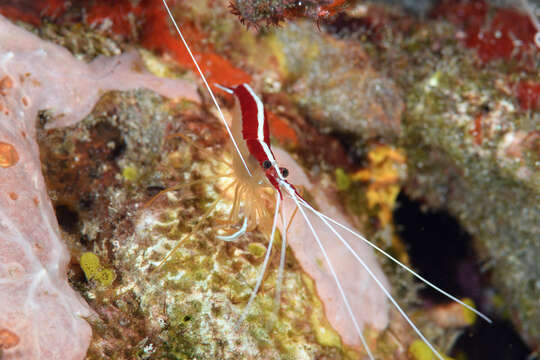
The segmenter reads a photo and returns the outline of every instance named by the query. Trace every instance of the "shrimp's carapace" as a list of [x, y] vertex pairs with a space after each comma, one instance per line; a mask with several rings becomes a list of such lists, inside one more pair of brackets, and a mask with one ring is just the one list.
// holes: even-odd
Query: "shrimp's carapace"
[[[283, 199], [281, 187], [285, 186], [287, 190], [292, 190], [298, 198], [302, 198], [296, 188], [285, 179], [288, 175], [288, 169], [279, 167], [270, 143], [268, 118], [262, 101], [248, 84], [241, 84], [231, 89], [220, 86], [217, 87], [234, 95], [236, 100], [236, 109], [233, 116], [232, 133], [241, 150], [240, 152], [247, 160], [248, 165], [253, 174], [262, 170], [270, 183]], [[249, 159], [255, 159], [259, 166], [258, 169], [252, 169], [249, 165], [251, 163]]]

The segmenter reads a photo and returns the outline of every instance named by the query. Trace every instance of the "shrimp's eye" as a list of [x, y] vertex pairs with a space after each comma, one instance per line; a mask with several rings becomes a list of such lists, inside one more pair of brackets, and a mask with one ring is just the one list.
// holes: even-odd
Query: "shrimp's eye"
[[281, 173], [284, 179], [285, 178], [289, 175], [289, 170], [287, 168], [281, 167], [280, 170]]
[[269, 160], [265, 160], [262, 165], [265, 170], [266, 170], [270, 169], [272, 165], [270, 161]]

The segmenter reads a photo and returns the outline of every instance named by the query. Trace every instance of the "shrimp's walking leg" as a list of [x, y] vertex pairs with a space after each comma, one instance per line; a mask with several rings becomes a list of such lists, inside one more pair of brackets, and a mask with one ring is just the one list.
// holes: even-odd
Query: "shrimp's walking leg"
[[[289, 226], [288, 225], [283, 211], [279, 211], [281, 212], [281, 218], [283, 226], [284, 231], [282, 233], [282, 244], [281, 248], [280, 261], [278, 270], [278, 274], [276, 282], [276, 293], [275, 297], [276, 307], [276, 313], [279, 308], [279, 305], [281, 300], [281, 296], [283, 277], [285, 261], [286, 254], [287, 240], [287, 234]], [[289, 225], [292, 221], [296, 212], [296, 209], [290, 220]]]
[[276, 191], [276, 200], [275, 209], [272, 227], [270, 238], [268, 246], [259, 276], [257, 280], [256, 284], [251, 293], [250, 297], [246, 306], [243, 310], [243, 312], [239, 322], [243, 322], [247, 314], [247, 313], [253, 302], [261, 284], [266, 270], [272, 249], [277, 222], [281, 199], [278, 193]]
[[292, 192], [289, 193], [307, 224], [317, 243], [322, 252], [323, 255], [340, 293], [342, 298], [343, 299], [350, 317], [360, 337], [362, 343], [370, 359], [371, 360], [375, 360], [371, 352], [364, 336], [358, 324], [348, 300], [337, 275], [335, 272], [331, 262], [325, 249], [321, 241], [306, 213], [298, 199], [296, 195]]
[[[389, 292], [375, 275], [369, 267], [358, 255], [345, 239], [341, 236], [329, 222], [323, 217], [314, 212], [315, 215], [317, 215], [342, 243], [347, 249], [356, 259], [362, 266], [377, 285], [384, 293], [385, 295], [392, 303], [399, 312], [425, 344], [428, 346], [438, 359], [445, 360], [442, 356], [416, 326], [399, 305]], [[295, 198], [295, 200], [298, 206], [306, 206], [306, 208], [311, 208], [311, 206], [307, 207], [305, 203], [300, 204]], [[300, 208], [300, 210], [305, 217], [304, 209]]]
[[287, 222], [283, 212], [281, 212], [282, 222], [284, 230], [283, 235], [279, 267], [278, 272], [278, 276], [276, 282], [276, 295], [275, 299], [276, 303], [276, 313], [279, 308], [279, 303], [280, 305], [282, 287], [285, 262], [286, 255], [287, 239], [287, 235], [290, 227], [294, 219], [294, 218], [298, 211], [298, 207], [295, 207], [293, 212], [287, 224]]
[[[491, 319], [473, 307], [465, 303], [449, 293], [438, 287], [414, 271], [382, 249], [368, 240], [364, 237], [350, 228], [344, 225], [311, 207], [308, 203], [300, 199], [300, 202], [308, 209], [316, 215], [322, 220], [324, 219], [333, 224], [347, 231], [373, 248], [404, 269], [430, 287], [471, 311], [489, 323], [493, 323]], [[347, 247], [349, 243], [345, 243]]]
[[233, 242], [237, 240], [241, 235], [245, 234], [247, 227], [247, 217], [244, 217], [244, 219], [242, 227], [236, 232], [230, 235], [224, 236], [216, 235], [216, 239], [217, 238], [221, 240], [229, 242]]

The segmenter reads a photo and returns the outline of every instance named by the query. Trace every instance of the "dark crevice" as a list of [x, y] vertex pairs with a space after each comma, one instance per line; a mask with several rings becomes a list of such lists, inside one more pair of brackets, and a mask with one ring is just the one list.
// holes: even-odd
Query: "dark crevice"
[[479, 359], [502, 360], [537, 360], [530, 357], [531, 351], [521, 339], [512, 326], [508, 321], [494, 319], [496, 320], [492, 324], [482, 321], [478, 321], [472, 326], [466, 329], [454, 345], [450, 355], [458, 359]]
[[55, 208], [56, 217], [61, 228], [68, 233], [73, 234], [79, 234], [79, 217], [77, 212], [66, 205], [57, 205]]
[[[459, 298], [467, 297], [473, 299], [478, 310], [483, 312], [490, 307], [485, 304], [484, 290], [487, 283], [485, 277], [480, 271], [472, 246], [471, 237], [449, 213], [443, 210], [422, 211], [422, 203], [412, 200], [402, 193], [398, 197], [398, 208], [393, 212], [399, 235], [406, 245], [413, 268], [430, 281]], [[531, 352], [508, 321], [502, 319], [496, 314], [487, 314], [493, 321], [492, 325], [480, 319], [464, 331], [452, 348], [451, 355], [458, 359], [527, 360]], [[452, 301], [430, 288], [425, 286], [419, 293], [426, 305], [446, 303]]]
[[[472, 299], [479, 305], [482, 301], [482, 278], [474, 254], [469, 235], [450, 214], [443, 210], [433, 211], [422, 211], [421, 204], [408, 198], [403, 193], [398, 196], [398, 206], [394, 213], [394, 218], [397, 225], [399, 235], [406, 244], [412, 265], [420, 274], [457, 297], [468, 297]], [[428, 302], [439, 303], [448, 301], [448, 299], [431, 288], [427, 287], [419, 294]]]

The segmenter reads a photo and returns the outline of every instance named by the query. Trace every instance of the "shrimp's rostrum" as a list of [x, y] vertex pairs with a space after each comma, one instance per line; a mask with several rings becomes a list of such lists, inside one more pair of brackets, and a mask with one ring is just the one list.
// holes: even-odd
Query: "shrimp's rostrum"
[[[297, 213], [294, 223], [302, 222], [304, 231], [315, 241], [316, 247], [320, 252], [320, 266], [326, 277], [330, 278], [333, 282], [345, 309], [343, 313], [354, 326], [354, 331], [369, 359], [375, 359], [364, 333], [364, 324], [357, 316], [357, 307], [352, 306], [351, 299], [358, 297], [364, 284], [358, 284], [358, 288], [351, 292], [344, 284], [355, 279], [344, 279], [343, 273], [339, 272], [342, 263], [337, 263], [335, 247], [339, 245], [339, 251], [343, 254], [352, 257], [357, 264], [357, 271], [365, 273], [368, 281], [379, 289], [418, 336], [439, 360], [443, 360], [443, 356], [439, 352], [423, 334], [390, 293], [383, 277], [359, 254], [357, 241], [373, 248], [426, 284], [488, 321], [487, 317], [470, 306], [446, 292], [422, 277], [377, 246], [346, 224], [318, 210], [304, 199], [293, 185], [285, 179], [289, 171], [284, 168], [280, 168], [270, 144], [270, 134], [263, 103], [252, 88], [247, 84], [239, 84], [231, 88], [217, 85], [222, 90], [235, 96], [231, 130], [203, 73], [197, 65], [199, 73], [213, 99], [222, 121], [229, 132], [234, 147], [230, 152], [232, 157], [231, 172], [227, 175], [230, 180], [223, 190], [226, 194], [230, 190], [235, 194], [226, 224], [240, 228], [236, 230], [229, 230], [226, 235], [215, 236], [225, 241], [237, 241], [248, 231], [258, 228], [269, 237], [265, 257], [255, 284], [240, 317], [234, 320], [241, 327], [261, 285], [270, 257], [275, 235], [280, 223], [281, 235], [281, 254], [274, 292], [277, 305], [281, 300], [281, 287], [287, 242], [287, 230], [293, 217], [292, 213]], [[196, 59], [192, 55], [177, 23], [175, 27], [196, 64]], [[221, 198], [218, 197], [205, 216], [212, 214]], [[179, 248], [177, 244], [161, 262], [166, 261], [172, 253]], [[295, 211], [283, 211], [285, 203]], [[164, 5], [173, 21], [173, 17], [164, 0]], [[324, 233], [319, 232], [318, 228], [324, 228]], [[353, 278], [358, 275], [350, 274]]]

